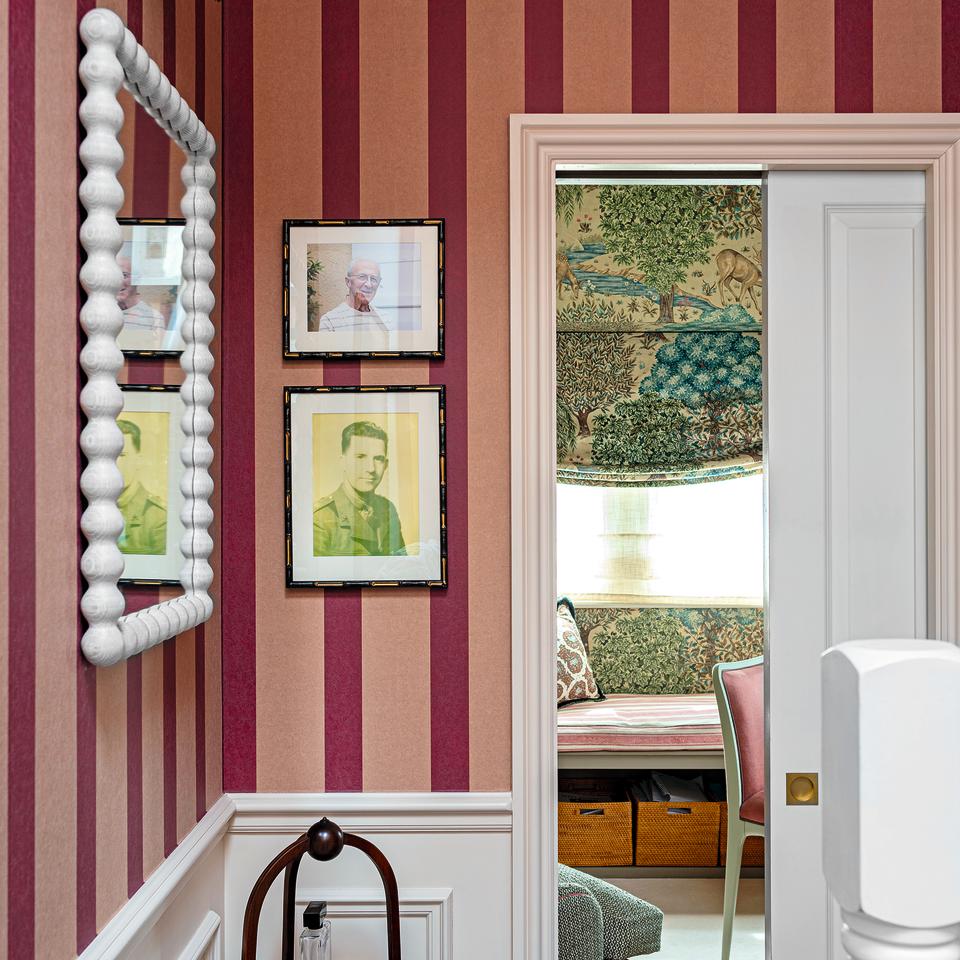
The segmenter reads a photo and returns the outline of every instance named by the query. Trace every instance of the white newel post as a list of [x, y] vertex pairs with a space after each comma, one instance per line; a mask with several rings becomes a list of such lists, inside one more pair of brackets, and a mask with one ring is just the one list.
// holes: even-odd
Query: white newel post
[[960, 960], [960, 819], [957, 814], [960, 776], [960, 648], [946, 642], [910, 639], [849, 641], [828, 649], [822, 659], [822, 744], [823, 864], [828, 886], [840, 905], [843, 919], [842, 943], [851, 960]]

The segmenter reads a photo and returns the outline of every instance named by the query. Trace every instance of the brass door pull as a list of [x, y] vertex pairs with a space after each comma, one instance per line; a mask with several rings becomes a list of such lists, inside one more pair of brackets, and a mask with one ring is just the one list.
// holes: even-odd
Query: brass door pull
[[808, 772], [806, 773], [786, 773], [786, 804], [791, 805], [818, 805], [819, 801], [818, 772]]

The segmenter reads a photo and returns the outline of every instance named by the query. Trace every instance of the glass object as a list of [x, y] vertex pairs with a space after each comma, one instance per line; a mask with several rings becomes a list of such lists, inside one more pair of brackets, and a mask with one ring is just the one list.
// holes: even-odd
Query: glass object
[[331, 926], [330, 921], [326, 919], [327, 903], [323, 901], [311, 901], [304, 910], [303, 919], [303, 928], [300, 938], [300, 960], [331, 960], [332, 956], [331, 947]]

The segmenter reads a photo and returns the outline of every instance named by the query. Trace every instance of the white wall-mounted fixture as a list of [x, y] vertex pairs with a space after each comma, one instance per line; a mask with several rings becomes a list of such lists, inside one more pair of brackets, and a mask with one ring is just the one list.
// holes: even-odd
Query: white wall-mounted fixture
[[873, 960], [927, 956], [955, 960], [960, 958], [960, 825], [956, 815], [956, 799], [960, 792], [960, 766], [955, 761], [957, 731], [960, 727], [960, 647], [945, 642], [928, 640], [854, 640], [829, 648], [822, 657], [823, 867], [830, 888], [840, 905], [843, 919], [842, 944], [852, 960]]
[[[86, 133], [79, 156], [87, 172], [79, 188], [79, 197], [87, 212], [79, 236], [87, 255], [79, 276], [88, 297], [79, 315], [88, 339], [79, 358], [87, 380], [79, 398], [87, 420], [79, 442], [88, 462], [79, 482], [87, 503], [80, 524], [88, 543], [80, 562], [88, 586], [80, 605], [88, 625], [82, 640], [82, 652], [93, 664], [109, 666], [206, 621], [212, 613], [210, 556], [213, 544], [208, 529], [214, 517], [209, 502], [213, 487], [208, 470], [214, 453], [208, 439], [214, 424], [209, 409], [214, 394], [209, 378], [214, 360], [208, 346], [215, 332], [209, 317], [215, 302], [211, 291], [214, 201], [211, 192], [215, 177], [211, 161], [217, 147], [212, 136], [116, 14], [102, 7], [88, 12], [80, 23], [80, 35], [87, 50], [78, 69], [86, 93], [78, 112]], [[184, 351], [181, 355], [184, 445], [179, 454], [185, 467], [181, 487], [184, 496], [181, 581], [182, 595], [124, 616], [124, 598], [117, 585], [125, 565], [117, 542], [125, 526], [117, 502], [123, 484], [116, 460], [124, 443], [116, 421], [123, 404], [117, 378], [124, 359], [116, 341], [123, 324], [117, 297], [123, 277], [116, 258], [123, 238], [116, 218], [124, 197], [117, 175], [124, 159], [118, 137], [124, 115], [117, 96], [121, 84], [184, 152], [182, 213], [185, 218], [182, 302]]]

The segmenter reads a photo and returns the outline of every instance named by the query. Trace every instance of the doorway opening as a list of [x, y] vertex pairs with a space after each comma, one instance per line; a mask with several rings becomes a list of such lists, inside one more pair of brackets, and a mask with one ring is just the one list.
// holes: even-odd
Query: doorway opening
[[[565, 939], [585, 933], [567, 921], [579, 887], [602, 879], [616, 887], [620, 914], [643, 917], [632, 951], [677, 960], [708, 955], [758, 960], [764, 956], [763, 876], [764, 654], [763, 309], [764, 210], [761, 175], [756, 172], [578, 170], [556, 172], [556, 464], [558, 839], [561, 884], [574, 893], [559, 900], [559, 953], [565, 957]], [[733, 717], [741, 724], [739, 759], [724, 769], [724, 732], [728, 737], [727, 754], [738, 752]], [[721, 677], [737, 692], [732, 712]], [[735, 682], [752, 677], [749, 696]], [[745, 782], [741, 772], [753, 769], [755, 782]], [[744, 724], [759, 734], [744, 741]]]

